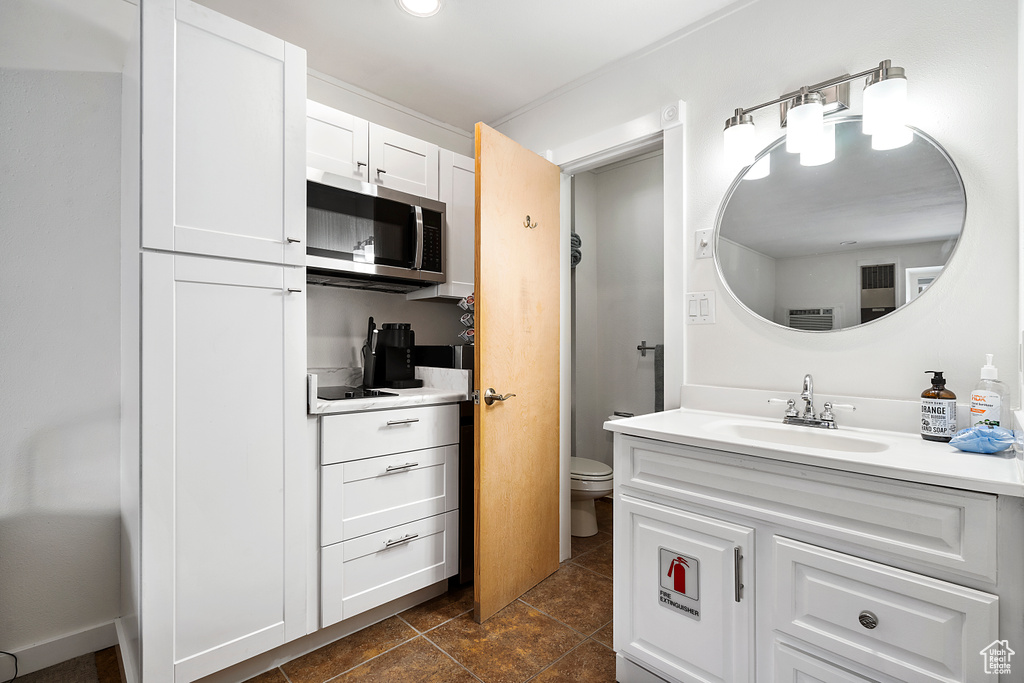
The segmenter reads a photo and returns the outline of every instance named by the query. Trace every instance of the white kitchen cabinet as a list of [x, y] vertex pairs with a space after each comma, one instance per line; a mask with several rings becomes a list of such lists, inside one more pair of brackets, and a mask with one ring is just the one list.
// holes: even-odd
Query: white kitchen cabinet
[[439, 152], [439, 199], [446, 204], [446, 259], [445, 266], [447, 282], [408, 292], [406, 296], [408, 300], [429, 299], [460, 299], [474, 293], [475, 287], [475, 159], [442, 148]]
[[297, 265], [305, 264], [305, 53], [302, 49], [187, 0], [164, 0], [142, 6], [142, 248]]
[[[1010, 531], [1021, 523], [1022, 509], [1018, 499], [770, 461], [752, 456], [711, 450], [616, 433], [615, 438], [616, 538], [615, 644], [619, 683], [662, 679], [675, 682], [745, 680], [786, 682], [968, 683], [995, 680], [985, 674], [980, 651], [999, 638], [1020, 639], [1022, 594], [1014, 564], [1022, 544]], [[656, 600], [666, 578], [658, 561], [663, 548], [701, 565], [701, 623], [670, 611]], [[742, 603], [723, 606], [722, 585], [737, 576], [722, 558], [732, 542], [741, 549], [739, 598], [753, 602], [749, 612], [735, 612]], [[749, 663], [750, 669], [729, 672], [721, 662]], [[731, 619], [731, 631], [723, 635], [722, 621]], [[715, 597], [716, 603], [702, 603], [705, 596]]]
[[305, 452], [305, 305], [303, 268], [145, 251], [142, 258], [142, 572], [143, 678], [148, 681], [191, 681], [263, 652], [305, 633], [305, 561], [303, 548], [308, 522], [302, 457]]
[[317, 102], [308, 101], [306, 106], [307, 116], [307, 135], [306, 164], [310, 169], [346, 177], [434, 200], [438, 200], [438, 146], [337, 110]]
[[[629, 541], [615, 546], [616, 587], [614, 632], [617, 650], [630, 654], [653, 669], [676, 680], [736, 683], [754, 681], [754, 660], [752, 653], [754, 626], [753, 581], [746, 557], [753, 557], [754, 529], [623, 495], [616, 501], [616, 536], [624, 535]], [[632, 619], [618, 619], [619, 615], [633, 615]]]
[[452, 404], [397, 408], [321, 416], [320, 566], [321, 627], [329, 626], [458, 573], [459, 406]]

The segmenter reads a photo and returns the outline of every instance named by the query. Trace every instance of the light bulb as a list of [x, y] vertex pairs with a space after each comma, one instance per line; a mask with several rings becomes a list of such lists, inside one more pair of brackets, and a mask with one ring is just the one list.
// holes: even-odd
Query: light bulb
[[756, 161], [749, 168], [744, 176], [743, 180], [755, 180], [764, 178], [770, 175], [771, 163], [771, 154], [767, 153]]
[[907, 122], [908, 101], [907, 82], [902, 68], [888, 66], [888, 62], [883, 62], [876, 73], [869, 77], [864, 91], [862, 132], [873, 136], [877, 131], [905, 126]]
[[872, 149], [879, 151], [890, 150], [902, 147], [912, 142], [914, 136], [913, 130], [906, 126], [899, 126], [876, 131], [872, 136]]
[[834, 161], [836, 153], [835, 128], [834, 123], [824, 126], [820, 135], [803, 149], [800, 153], [800, 164], [804, 166], [819, 166]]
[[756, 150], [755, 129], [750, 115], [742, 115], [738, 110], [736, 115], [728, 120], [723, 134], [725, 158], [729, 168], [738, 170], [753, 163]]
[[823, 107], [820, 94], [816, 93], [803, 93], [793, 100], [797, 104], [788, 110], [787, 119], [786, 151], [792, 153], [802, 152], [805, 147], [814, 143], [821, 134], [823, 123]]

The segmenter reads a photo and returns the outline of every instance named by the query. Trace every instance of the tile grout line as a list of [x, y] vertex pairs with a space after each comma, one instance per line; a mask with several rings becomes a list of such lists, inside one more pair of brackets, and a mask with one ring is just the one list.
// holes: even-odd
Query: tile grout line
[[609, 580], [613, 580], [613, 577], [611, 577], [584, 566], [576, 564], [571, 559], [568, 563], [579, 568], [592, 573], [596, 575]]
[[476, 674], [465, 665], [457, 660], [455, 657], [425, 635], [422, 635], [423, 638], [443, 654], [456, 663], [456, 665], [460, 667], [472, 676], [475, 680], [483, 682]]
[[[568, 629], [586, 639], [590, 637], [590, 636], [561, 621], [552, 615], [527, 602], [520, 597], [516, 600], [549, 618]], [[605, 624], [594, 631], [595, 633], [606, 624]]]
[[278, 670], [284, 678], [287, 683], [292, 683], [291, 680], [281, 666], [279, 665], [277, 668]]
[[371, 661], [372, 661], [380, 657], [397, 648], [410, 642], [416, 638], [421, 636], [421, 634], [417, 634], [416, 636], [405, 640], [384, 651], [349, 668], [325, 680], [323, 683], [328, 683], [339, 678]]
[[536, 679], [549, 669], [550, 669], [580, 647], [590, 639], [585, 637], [584, 640], [577, 644], [562, 655], [550, 663], [528, 679], [523, 683], [527, 683]]

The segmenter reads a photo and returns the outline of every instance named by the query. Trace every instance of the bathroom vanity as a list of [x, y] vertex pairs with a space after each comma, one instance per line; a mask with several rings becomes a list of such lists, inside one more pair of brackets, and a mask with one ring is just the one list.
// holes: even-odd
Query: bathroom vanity
[[881, 683], [1019, 680], [1024, 663], [1011, 662], [1015, 674], [992, 676], [1001, 649], [1024, 646], [1024, 599], [1020, 571], [1024, 564], [1024, 488], [1019, 461], [1013, 458], [961, 454], [945, 444], [929, 444], [910, 434], [859, 429], [825, 430], [783, 425], [780, 421], [682, 409], [606, 423], [615, 434], [615, 643], [618, 683], [669, 681]]

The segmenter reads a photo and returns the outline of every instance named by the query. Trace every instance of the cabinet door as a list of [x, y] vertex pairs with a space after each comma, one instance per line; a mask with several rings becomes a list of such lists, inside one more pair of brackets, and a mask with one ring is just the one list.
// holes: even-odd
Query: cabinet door
[[363, 181], [367, 180], [369, 134], [367, 121], [313, 101], [307, 101], [307, 118], [306, 165], [310, 168]]
[[370, 177], [373, 183], [418, 196], [436, 200], [438, 196], [438, 147], [434, 145], [402, 133], [369, 123]]
[[754, 630], [754, 530], [746, 527], [622, 495], [616, 503], [614, 562], [616, 570], [614, 649], [675, 682], [736, 683], [754, 680], [753, 634]]
[[142, 4], [142, 46], [142, 246], [146, 248], [299, 265], [305, 263], [305, 51], [187, 0], [153, 0]]
[[439, 149], [439, 200], [445, 203], [447, 228], [445, 238], [446, 260], [445, 264], [446, 282], [410, 292], [405, 296], [410, 300], [425, 299], [459, 299], [474, 293], [475, 263], [475, 159], [457, 154], [449, 150]]
[[143, 254], [142, 415], [143, 656], [145, 680], [169, 681], [171, 666], [177, 683], [194, 680], [305, 634], [305, 557], [306, 517], [304, 456], [305, 306], [302, 268], [147, 252]]

